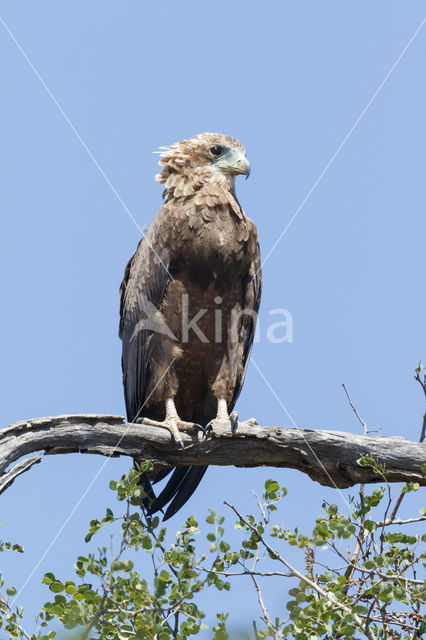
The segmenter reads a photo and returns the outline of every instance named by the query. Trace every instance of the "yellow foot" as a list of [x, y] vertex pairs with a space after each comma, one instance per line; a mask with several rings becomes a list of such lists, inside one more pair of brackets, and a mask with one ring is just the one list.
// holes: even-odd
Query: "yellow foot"
[[226, 400], [222, 399], [218, 399], [218, 409], [216, 417], [207, 424], [206, 430], [214, 429], [214, 425], [218, 423], [222, 425], [224, 424], [228, 424], [231, 431], [232, 435], [234, 435], [237, 429], [238, 425], [238, 421], [239, 415], [237, 411], [233, 411], [230, 415], [228, 412]]
[[[166, 399], [166, 417], [164, 421], [159, 421], [148, 419], [144, 420], [151, 425], [166, 429], [170, 432], [175, 442], [179, 445], [181, 449], [184, 449], [184, 444], [180, 433], [188, 433], [193, 434], [200, 431], [204, 434], [206, 433], [206, 429], [200, 425], [181, 420], [178, 415], [172, 398]], [[145, 421], [141, 418], [141, 422]]]
[[170, 432], [175, 442], [179, 445], [182, 450], [185, 448], [181, 435], [183, 433], [193, 434], [200, 431], [205, 432], [205, 429], [199, 425], [183, 421], [178, 418], [169, 418], [161, 422], [153, 421], [151, 420], [149, 421], [151, 425], [166, 429]]

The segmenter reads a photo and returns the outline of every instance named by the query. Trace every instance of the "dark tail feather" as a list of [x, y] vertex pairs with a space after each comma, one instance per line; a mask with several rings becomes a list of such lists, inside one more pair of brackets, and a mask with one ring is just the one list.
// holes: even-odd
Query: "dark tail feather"
[[207, 468], [203, 466], [193, 466], [189, 467], [177, 467], [174, 471], [166, 486], [154, 502], [150, 502], [149, 513], [151, 515], [162, 509], [172, 500], [163, 519], [166, 520], [176, 513], [189, 499], [194, 492], [202, 478]]
[[149, 511], [150, 506], [156, 499], [156, 497], [152, 487], [151, 483], [146, 474], [142, 473], [140, 476], [138, 483], [143, 489], [146, 495], [142, 500], [144, 507]]
[[178, 467], [175, 468], [171, 477], [168, 481], [165, 487], [151, 505], [149, 511], [150, 515], [162, 509], [175, 495], [179, 490], [183, 483], [191, 468], [192, 467]]
[[207, 466], [192, 466], [188, 467], [179, 467], [175, 468], [172, 475], [164, 488], [156, 498], [152, 485], [164, 479], [171, 471], [171, 469], [165, 469], [155, 474], [154, 478], [149, 479], [147, 474], [141, 474], [139, 482], [146, 494], [142, 501], [145, 508], [150, 516], [160, 511], [170, 502], [163, 519], [165, 521], [174, 515], [190, 498], [199, 484], [207, 469]]
[[138, 483], [143, 489], [146, 495], [142, 500], [144, 506], [148, 512], [151, 512], [151, 506], [155, 503], [157, 499], [152, 487], [155, 484], [163, 480], [166, 476], [170, 474], [173, 468], [169, 468], [157, 472], [154, 476], [150, 478], [147, 474], [143, 473], [141, 475]]
[[163, 519], [165, 521], [174, 515], [190, 498], [196, 489], [207, 469], [207, 466], [191, 466], [184, 480], [179, 487], [175, 497], [167, 509]]
[[167, 468], [162, 470], [155, 473], [155, 475], [151, 480], [151, 484], [155, 484], [161, 481], [162, 480], [173, 471], [173, 467], [169, 468]]

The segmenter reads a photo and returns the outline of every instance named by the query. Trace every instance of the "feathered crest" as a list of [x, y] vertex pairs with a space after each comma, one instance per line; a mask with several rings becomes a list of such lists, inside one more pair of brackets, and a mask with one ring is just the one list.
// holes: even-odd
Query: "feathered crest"
[[159, 165], [163, 168], [155, 177], [158, 182], [165, 185], [163, 196], [167, 203], [172, 199], [194, 197], [193, 202], [194, 206], [215, 207], [225, 204], [229, 205], [239, 218], [242, 214], [241, 208], [237, 201], [229, 178], [213, 168], [209, 151], [210, 147], [219, 145], [245, 154], [244, 146], [236, 139], [222, 134], [210, 133], [203, 133], [168, 146], [161, 147], [157, 153], [160, 155]]

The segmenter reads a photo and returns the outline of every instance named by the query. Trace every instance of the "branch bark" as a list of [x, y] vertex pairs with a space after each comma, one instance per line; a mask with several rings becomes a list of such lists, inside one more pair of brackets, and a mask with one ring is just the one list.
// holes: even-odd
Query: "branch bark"
[[369, 467], [362, 467], [357, 464], [357, 459], [368, 454], [382, 465], [388, 482], [416, 482], [426, 487], [426, 478], [420, 469], [426, 461], [426, 444], [411, 442], [402, 437], [364, 436], [337, 431], [258, 426], [255, 421], [239, 422], [236, 434], [232, 436], [227, 425], [218, 423], [206, 438], [200, 439], [200, 435], [181, 434], [186, 449], [180, 450], [167, 430], [153, 425], [146, 419], [140, 424], [126, 423], [120, 415], [87, 415], [67, 415], [34, 419], [17, 422], [0, 431], [0, 493], [4, 491], [16, 478], [42, 459], [40, 454], [17, 461], [30, 454], [43, 451], [47, 455], [76, 452], [103, 455], [108, 457], [125, 455], [140, 460], [151, 460], [156, 467], [199, 465], [234, 465], [238, 467], [270, 466], [298, 469], [322, 485], [338, 488], [346, 488], [355, 484], [383, 482], [383, 477]]

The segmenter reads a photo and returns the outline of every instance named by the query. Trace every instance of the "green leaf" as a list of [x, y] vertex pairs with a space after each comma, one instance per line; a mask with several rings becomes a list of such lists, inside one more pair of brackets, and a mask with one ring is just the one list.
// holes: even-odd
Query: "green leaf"
[[368, 611], [367, 607], [360, 605], [356, 605], [352, 607], [352, 611], [355, 613], [362, 615], [367, 615]]
[[415, 482], [407, 482], [403, 490], [407, 493], [413, 491], [417, 491], [419, 488], [420, 487], [419, 483]]
[[364, 523], [364, 527], [370, 532], [374, 532], [377, 528], [377, 523], [371, 520], [366, 520]]
[[158, 577], [158, 580], [166, 582], [169, 582], [171, 578], [169, 572], [163, 569]]
[[394, 590], [394, 594], [395, 598], [399, 600], [403, 600], [405, 599], [407, 595], [405, 589], [399, 586], [396, 586]]
[[152, 541], [149, 535], [146, 536], [145, 535], [142, 541], [142, 548], [148, 551], [152, 550], [153, 545], [152, 542]]
[[11, 586], [6, 589], [6, 591], [7, 595], [12, 596], [16, 595], [17, 591], [15, 587]]
[[279, 490], [279, 485], [276, 481], [272, 479], [269, 479], [265, 481], [265, 490], [269, 493], [275, 492]]
[[356, 628], [350, 625], [346, 625], [341, 629], [341, 633], [345, 635], [350, 637], [354, 635]]

